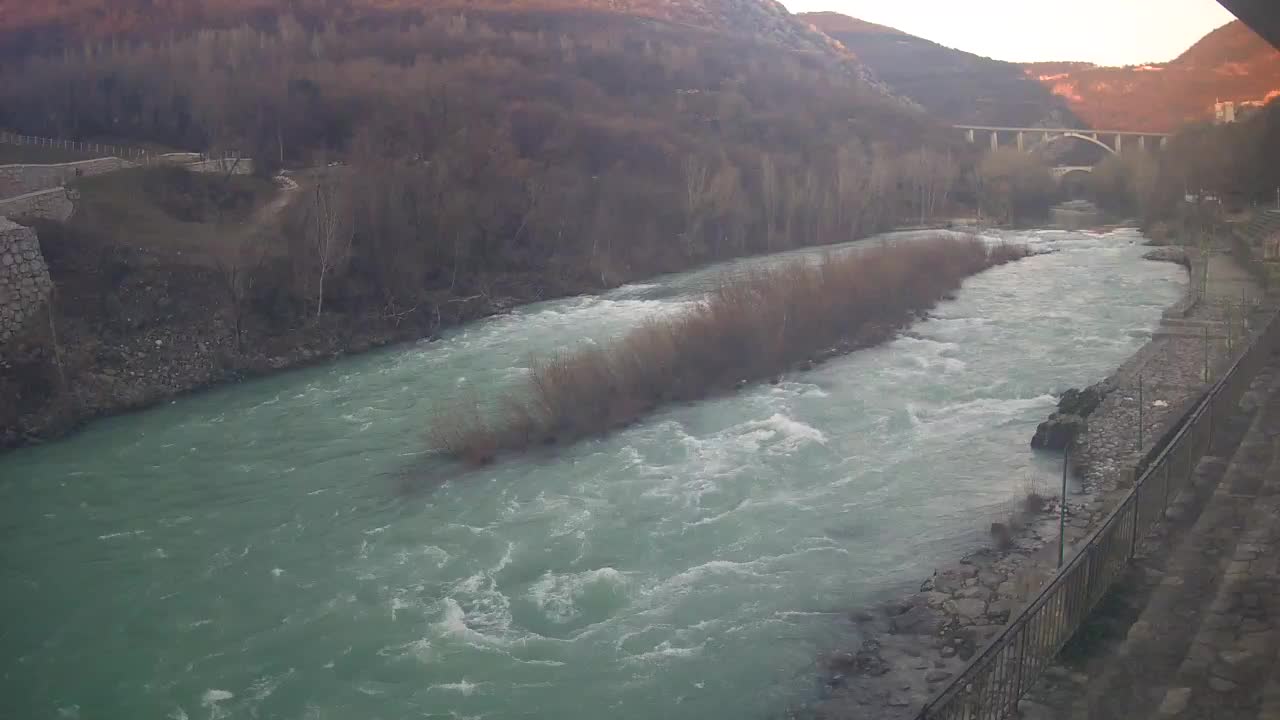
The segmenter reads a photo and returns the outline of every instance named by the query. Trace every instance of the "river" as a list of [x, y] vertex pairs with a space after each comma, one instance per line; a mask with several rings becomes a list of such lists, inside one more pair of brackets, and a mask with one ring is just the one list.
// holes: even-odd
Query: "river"
[[[1144, 260], [1136, 231], [1105, 235], [1039, 231], [1009, 235], [1054, 252], [984, 272], [898, 339], [735, 394], [662, 412], [607, 438], [457, 476], [422, 454], [429, 419], [479, 388], [489, 391], [519, 381], [533, 354], [618, 335], [652, 313], [671, 312], [694, 299], [724, 267], [627, 286], [605, 295], [545, 302], [453, 331], [437, 342], [404, 346], [199, 394], [146, 412], [102, 421], [68, 440], [0, 456], [0, 716], [17, 718], [613, 718], [764, 718], [803, 704], [818, 693], [817, 657], [853, 641], [844, 612], [918, 584], [933, 568], [984, 542], [988, 523], [1005, 517], [1031, 484], [1052, 488], [1058, 462], [1030, 451], [1027, 440], [1054, 404], [1052, 392], [1100, 380], [1140, 346], [1186, 286], [1185, 270]], [[741, 270], [777, 257], [732, 263]]]

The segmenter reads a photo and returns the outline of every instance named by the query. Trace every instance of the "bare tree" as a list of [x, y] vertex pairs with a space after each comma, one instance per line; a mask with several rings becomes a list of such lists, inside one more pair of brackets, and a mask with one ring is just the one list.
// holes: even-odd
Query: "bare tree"
[[949, 194], [958, 173], [957, 166], [951, 156], [928, 148], [921, 148], [904, 157], [902, 162], [903, 178], [912, 191], [912, 201], [922, 224], [934, 216]]
[[711, 192], [710, 183], [711, 177], [709, 165], [705, 160], [694, 155], [689, 155], [684, 162], [685, 207], [686, 221], [684, 237], [686, 256], [692, 256], [700, 236], [706, 208]]
[[243, 322], [245, 317], [248, 301], [252, 294], [255, 279], [266, 256], [266, 243], [258, 233], [251, 230], [238, 231], [230, 230], [217, 249], [215, 261], [223, 289], [226, 294], [232, 317], [234, 349], [238, 355], [242, 350]]
[[314, 264], [313, 268], [316, 273], [316, 318], [322, 314], [323, 308], [325, 280], [335, 271], [344, 267], [350, 256], [351, 245], [354, 234], [350, 200], [344, 187], [332, 176], [320, 178], [313, 191], [306, 218], [305, 231]]

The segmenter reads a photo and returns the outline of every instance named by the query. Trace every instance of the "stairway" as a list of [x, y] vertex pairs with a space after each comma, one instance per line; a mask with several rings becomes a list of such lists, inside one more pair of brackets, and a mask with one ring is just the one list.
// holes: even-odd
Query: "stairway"
[[1274, 357], [1257, 379], [1213, 450], [1222, 457], [1208, 457], [1200, 464], [1192, 490], [1181, 498], [1165, 528], [1168, 538], [1150, 541], [1131, 572], [1110, 595], [1061, 658], [1020, 707], [1022, 718], [1065, 720], [1228, 720], [1280, 720], [1280, 357]]

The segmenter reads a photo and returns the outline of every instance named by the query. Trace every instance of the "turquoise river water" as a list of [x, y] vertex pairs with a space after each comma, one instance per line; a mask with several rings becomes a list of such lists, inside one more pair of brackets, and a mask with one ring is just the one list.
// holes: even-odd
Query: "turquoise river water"
[[1140, 346], [1185, 287], [1185, 271], [1171, 264], [1142, 261], [1139, 235], [1124, 230], [1102, 235], [1038, 230], [1015, 237], [1055, 251], [983, 273], [898, 339], [727, 397], [668, 409], [612, 437], [458, 476], [422, 452], [427, 422], [477, 387], [488, 391], [520, 380], [532, 355], [617, 335], [651, 314], [677, 311], [710, 286], [718, 272], [778, 261], [760, 258], [622, 288], [609, 294], [547, 302], [453, 331], [437, 342], [410, 345], [203, 393], [150, 411], [99, 422], [69, 440], [0, 456], [0, 718], [278, 718], [363, 720], [413, 718], [766, 718], [804, 704], [819, 692], [817, 657], [852, 641], [843, 613], [919, 583], [935, 566], [981, 544], [989, 521], [1005, 515], [1032, 481], [1051, 484], [1058, 462], [1027, 447], [1035, 425], [1052, 409], [1054, 392], [1100, 380]]

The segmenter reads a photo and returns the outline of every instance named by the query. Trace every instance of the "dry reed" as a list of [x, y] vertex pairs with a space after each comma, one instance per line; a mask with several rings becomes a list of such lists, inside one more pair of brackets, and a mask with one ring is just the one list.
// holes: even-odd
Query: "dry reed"
[[695, 307], [675, 316], [648, 320], [608, 346], [575, 349], [535, 362], [526, 385], [501, 401], [501, 409], [486, 416], [474, 407], [441, 418], [430, 437], [436, 451], [474, 466], [489, 463], [500, 454], [537, 446], [567, 443], [629, 424], [662, 404], [697, 400], [751, 381], [774, 377], [794, 364], [830, 356], [881, 341], [960, 287], [966, 276], [1027, 256], [1025, 245], [987, 245], [975, 237], [940, 236], [922, 240], [887, 244], [856, 252], [828, 253], [818, 262], [798, 260], [726, 280]]

